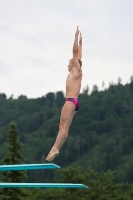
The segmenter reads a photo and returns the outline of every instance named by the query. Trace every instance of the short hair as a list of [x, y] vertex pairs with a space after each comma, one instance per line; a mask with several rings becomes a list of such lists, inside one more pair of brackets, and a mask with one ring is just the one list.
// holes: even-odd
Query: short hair
[[[81, 68], [82, 66], [82, 62], [80, 58], [78, 60], [79, 62]], [[73, 62], [74, 65], [74, 63], [73, 58], [68, 61]]]

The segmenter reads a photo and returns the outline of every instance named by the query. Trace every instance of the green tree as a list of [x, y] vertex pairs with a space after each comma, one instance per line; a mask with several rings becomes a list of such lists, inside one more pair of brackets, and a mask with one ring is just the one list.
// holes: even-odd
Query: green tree
[[99, 172], [95, 171], [90, 168], [82, 173], [80, 171], [78, 168], [69, 167], [60, 171], [60, 180], [57, 182], [66, 183], [82, 183], [88, 186], [88, 189], [64, 189], [64, 192], [59, 194], [59, 198], [61, 196], [65, 196], [65, 199], [68, 200], [72, 199], [75, 200], [102, 200], [128, 200], [132, 199], [133, 195], [132, 189], [132, 185], [127, 183], [115, 184], [114, 181], [114, 172], [109, 170], [110, 171], [104, 172], [103, 171]]
[[[19, 142], [17, 137], [18, 135], [18, 129], [17, 131], [15, 122], [12, 122], [10, 128], [9, 132], [8, 133], [8, 139], [7, 137], [8, 145], [8, 149], [6, 157], [3, 159], [3, 163], [7, 165], [12, 164], [20, 164], [25, 160], [21, 153], [22, 152], [22, 148], [20, 142]], [[22, 189], [17, 188], [13, 189], [7, 188], [5, 188], [1, 190], [1, 200], [22, 200], [27, 196], [26, 192]], [[22, 181], [27, 178], [26, 172], [24, 171], [4, 171], [6, 172], [2, 172], [2, 180], [3, 182], [18, 183]]]

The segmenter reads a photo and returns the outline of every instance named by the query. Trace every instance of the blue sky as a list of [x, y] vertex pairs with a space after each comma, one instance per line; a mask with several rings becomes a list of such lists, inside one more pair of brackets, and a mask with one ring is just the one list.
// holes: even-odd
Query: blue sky
[[40, 97], [50, 92], [63, 91], [65, 94], [65, 84], [68, 73], [67, 69], [68, 61], [72, 56], [72, 49], [76, 27], [78, 24], [83, 36], [83, 78], [81, 91], [87, 84], [91, 90], [95, 83], [101, 90], [103, 80], [105, 83], [105, 87], [108, 88], [110, 82], [117, 83], [118, 77], [121, 77], [123, 84], [129, 82], [132, 74], [133, 76], [133, 14], [132, 10], [133, 6], [133, 0], [127, 0], [74, 0], [73, 1], [67, 0], [48, 0], [50, 1], [42, 0], [6, 0], [4, 1], [0, 0], [0, 84], [0, 93], [5, 93], [9, 97], [13, 94], [15, 99], [16, 98], [21, 95], [25, 95], [29, 98], [35, 98]]

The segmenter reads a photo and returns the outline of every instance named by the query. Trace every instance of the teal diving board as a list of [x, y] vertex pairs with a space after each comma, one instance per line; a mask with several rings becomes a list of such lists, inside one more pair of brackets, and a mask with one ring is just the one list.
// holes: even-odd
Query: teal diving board
[[85, 185], [81, 184], [65, 183], [0, 183], [0, 188], [83, 188], [81, 189], [85, 188], [89, 188]]
[[23, 164], [9, 165], [0, 165], [0, 171], [8, 171], [23, 170], [33, 170], [48, 169], [52, 169], [61, 168], [57, 165], [52, 163], [45, 163], [43, 164]]

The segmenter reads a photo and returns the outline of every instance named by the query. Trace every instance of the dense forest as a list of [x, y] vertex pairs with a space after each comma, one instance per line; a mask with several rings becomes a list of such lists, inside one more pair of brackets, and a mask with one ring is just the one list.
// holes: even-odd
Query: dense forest
[[[101, 91], [99, 91], [96, 85], [93, 88], [92, 92], [89, 92], [89, 88], [87, 87], [80, 93], [79, 97], [80, 107], [77, 114], [75, 116], [69, 132], [69, 137], [62, 148], [59, 156], [53, 162], [65, 169], [65, 167], [78, 167], [82, 172], [90, 168], [98, 172], [102, 171], [106, 173], [109, 170], [114, 171], [114, 182], [117, 183], [124, 182], [133, 183], [133, 101], [133, 80], [132, 76], [130, 82], [123, 86], [119, 78], [117, 85], [110, 84], [108, 88]], [[50, 92], [44, 96], [34, 99], [28, 99], [24, 94], [15, 99], [13, 97], [7, 98], [5, 93], [0, 93], [0, 163], [6, 154], [7, 148], [7, 133], [11, 122], [15, 121], [19, 130], [18, 136], [23, 148], [23, 155], [26, 159], [26, 163], [46, 163], [45, 159], [55, 140], [58, 130], [59, 119], [62, 106], [64, 102], [64, 94], [61, 90], [55, 93]], [[58, 173], [51, 171], [36, 171], [28, 172], [28, 182], [51, 182], [56, 177], [58, 177]]]

